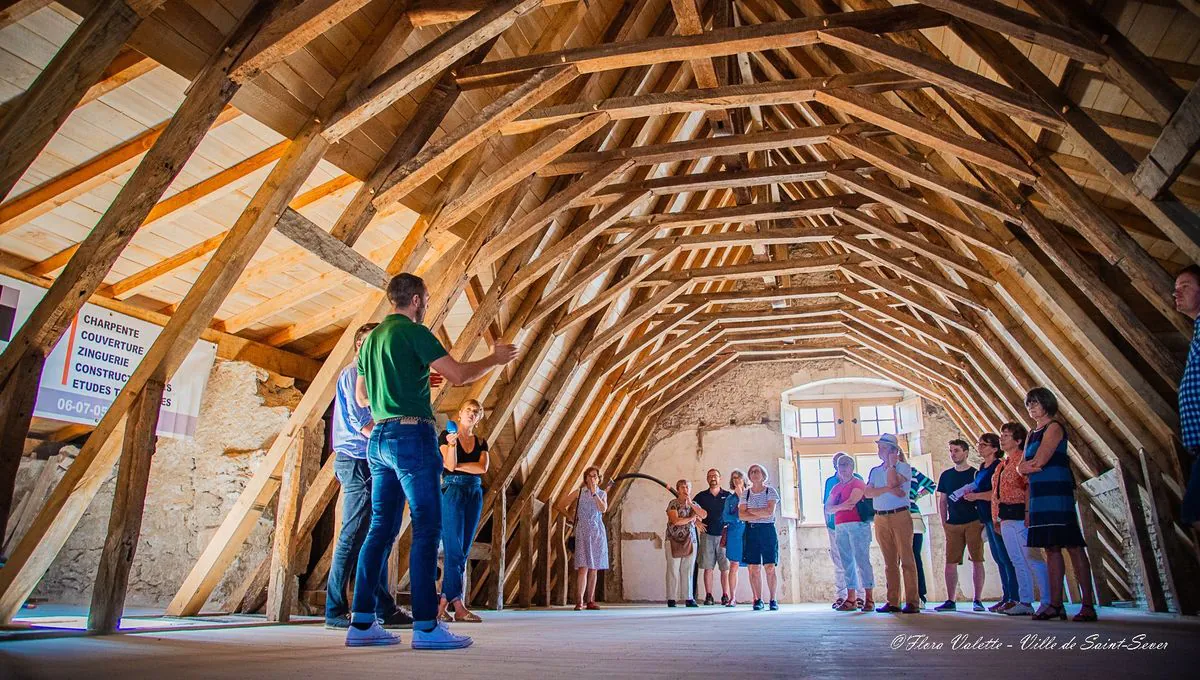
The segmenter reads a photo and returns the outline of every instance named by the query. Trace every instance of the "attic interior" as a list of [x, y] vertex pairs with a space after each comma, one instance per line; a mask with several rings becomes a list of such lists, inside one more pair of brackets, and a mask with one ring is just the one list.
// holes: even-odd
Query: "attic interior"
[[[163, 610], [171, 617], [265, 609], [268, 620], [286, 622], [305, 608], [294, 582], [319, 567], [338, 494], [324, 423], [340, 371], [354, 358], [354, 330], [390, 311], [384, 292], [391, 275], [417, 272], [430, 286], [426, 326], [463, 362], [510, 342], [521, 350], [515, 363], [469, 386], [433, 388], [434, 411], [450, 418], [468, 398], [482, 402], [492, 458], [469, 596], [492, 607], [565, 605], [570, 578], [562, 501], [590, 465], [608, 479], [645, 470], [665, 423], [709, 386], [777, 368], [790, 374], [817, 363], [887, 383], [939, 412], [968, 441], [1009, 421], [1026, 422], [1025, 392], [1038, 385], [1054, 391], [1071, 434], [1069, 453], [1100, 605], [1126, 601], [1145, 611], [1195, 614], [1200, 607], [1197, 534], [1178, 520], [1191, 461], [1180, 442], [1177, 396], [1194, 325], [1174, 305], [1175, 274], [1200, 260], [1200, 169], [1191, 159], [1200, 141], [1200, 5], [1189, 0], [495, 0], [17, 0], [0, 4], [0, 494], [0, 525], [8, 526], [0, 578], [0, 622], [17, 618], [107, 483], [113, 500], [91, 584], [90, 631], [113, 633], [121, 619], [164, 419], [192, 434], [200, 401], [169, 412], [164, 399], [190, 392], [179, 379], [227, 362], [246, 362], [296, 393], [280, 425], [227, 498]], [[89, 309], [132, 320], [96, 328], [141, 340], [134, 363], [82, 374], [53, 353], [89, 323]], [[57, 371], [98, 408], [48, 418], [47, 380]], [[64, 471], [46, 463], [39, 494], [16, 494], [20, 469], [69, 443], [77, 447]], [[274, 540], [248, 565], [242, 547], [260, 522]], [[780, 449], [761, 454], [803, 469], [773, 411]], [[409, 537], [406, 525], [393, 558], [402, 592]], [[604, 581], [605, 598], [620, 602], [628, 573]], [[622, 484], [611, 494], [609, 515], [641, 488]], [[1117, 500], [1098, 501], [1085, 482], [1103, 478]]]

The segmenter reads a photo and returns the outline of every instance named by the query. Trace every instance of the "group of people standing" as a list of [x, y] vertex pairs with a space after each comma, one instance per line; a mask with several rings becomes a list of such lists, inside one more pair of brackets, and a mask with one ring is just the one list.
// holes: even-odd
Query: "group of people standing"
[[[955, 611], [959, 569], [965, 550], [972, 564], [973, 610], [1032, 616], [1036, 620], [1067, 617], [1063, 606], [1064, 550], [1069, 553], [1083, 592], [1083, 604], [1074, 621], [1097, 620], [1089, 564], [1075, 506], [1075, 481], [1067, 459], [1068, 428], [1058, 417], [1058, 403], [1054, 394], [1042, 386], [1029, 391], [1025, 404], [1035, 429], [1013, 422], [1003, 424], [1000, 434], [984, 433], [976, 444], [983, 463], [977, 468], [967, 463], [971, 445], [959, 438], [948, 443], [952, 467], [942, 472], [935, 489], [929, 479], [906, 463], [895, 435], [883, 434], [876, 443], [881, 463], [870, 471], [866, 480], [855, 473], [855, 458], [841, 452], [833, 457], [837, 473], [826, 482], [825, 507], [838, 592], [832, 608], [841, 611], [872, 611], [874, 579], [869, 550], [872, 536], [869, 525], [873, 521], [887, 572], [887, 602], [874, 611], [918, 613], [927, 600], [921, 556], [922, 536], [913, 525], [924, 526], [916, 500], [936, 489], [946, 548], [945, 581], [949, 598], [934, 611]], [[1003, 596], [995, 605], [985, 608], [982, 602], [985, 537], [1001, 575]], [[1042, 595], [1041, 607], [1033, 609], [1035, 582]], [[902, 581], [905, 604], [898, 606]]]
[[775, 516], [780, 497], [776, 489], [768, 485], [769, 475], [763, 466], [753, 463], [744, 474], [740, 469], [731, 472], [728, 490], [721, 488], [721, 472], [714, 468], [706, 472], [707, 489], [692, 496], [690, 481], [679, 479], [675, 486], [676, 497], [666, 507], [667, 523], [664, 539], [667, 607], [676, 607], [681, 602], [687, 607], [698, 607], [693, 588], [693, 569], [699, 567], [705, 589], [704, 605], [715, 605], [713, 571], [718, 570], [721, 589], [720, 604], [735, 608], [740, 565], [747, 565], [754, 610], [779, 610], [776, 599], [778, 544]]
[[[462, 592], [464, 567], [482, 507], [481, 475], [488, 469], [487, 441], [473, 432], [484, 411], [478, 402], [467, 400], [460, 411], [457, 426], [436, 434], [431, 401], [431, 367], [434, 383], [469, 384], [516, 357], [516, 347], [498, 344], [486, 358], [470, 362], [456, 361], [423, 323], [429, 294], [423, 281], [409, 273], [393, 276], [386, 291], [393, 310], [381, 323], [363, 326], [355, 333], [356, 360], [341, 372], [336, 388], [332, 428], [335, 472], [343, 487], [343, 520], [330, 570], [326, 599], [326, 627], [347, 630], [346, 646], [395, 645], [401, 638], [385, 629], [413, 627], [413, 649], [454, 649], [469, 646], [472, 638], [451, 633], [445, 621], [480, 621], [465, 606]], [[412, 542], [408, 564], [412, 597], [412, 616], [397, 607], [388, 588], [387, 561], [400, 530], [405, 503], [410, 509]], [[442, 593], [436, 592], [438, 543], [444, 550]], [[348, 575], [354, 571], [356, 587], [349, 605], [346, 598]]]

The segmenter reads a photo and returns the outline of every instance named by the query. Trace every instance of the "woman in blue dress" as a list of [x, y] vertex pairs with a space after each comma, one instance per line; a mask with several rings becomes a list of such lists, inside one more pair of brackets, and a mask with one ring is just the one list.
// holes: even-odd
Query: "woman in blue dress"
[[735, 469], [731, 472], [730, 481], [731, 494], [726, 498], [722, 519], [725, 524], [725, 551], [729, 564], [729, 600], [724, 606], [731, 607], [736, 606], [736, 592], [739, 570], [739, 564], [742, 560], [744, 525], [738, 514], [739, 496], [744, 494], [746, 483], [744, 474], [740, 469]]
[[1032, 618], [1036, 620], [1067, 619], [1063, 606], [1063, 583], [1065, 567], [1062, 549], [1068, 550], [1083, 594], [1083, 604], [1074, 621], [1096, 621], [1091, 573], [1091, 568], [1077, 514], [1074, 495], [1075, 483], [1068, 456], [1068, 433], [1064, 423], [1057, 419], [1058, 403], [1054, 393], [1043, 387], [1036, 387], [1028, 393], [1025, 402], [1029, 415], [1036, 423], [1027, 438], [1023, 461], [1017, 471], [1029, 478], [1029, 495], [1026, 521], [1028, 528], [1027, 547], [1045, 549], [1050, 585], [1049, 601]]

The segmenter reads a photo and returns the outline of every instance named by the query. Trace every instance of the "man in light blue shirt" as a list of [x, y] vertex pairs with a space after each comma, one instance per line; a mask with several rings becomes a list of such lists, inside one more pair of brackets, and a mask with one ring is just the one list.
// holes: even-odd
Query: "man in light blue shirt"
[[[360, 407], [354, 398], [357, 373], [356, 362], [352, 363], [342, 370], [337, 382], [332, 421], [332, 446], [335, 457], [334, 466], [335, 474], [343, 489], [343, 508], [341, 528], [334, 551], [327, 584], [325, 628], [346, 630], [350, 624], [349, 608], [346, 595], [348, 576], [355, 573], [361, 547], [365, 539], [370, 524], [372, 477], [366, 457], [369, 436], [374, 426], [369, 407]], [[387, 560], [390, 554], [384, 554], [380, 578], [376, 586], [376, 614], [384, 628], [411, 627], [412, 619], [397, 606], [388, 588]], [[376, 324], [365, 324], [356, 331], [355, 344], [357, 351]]]

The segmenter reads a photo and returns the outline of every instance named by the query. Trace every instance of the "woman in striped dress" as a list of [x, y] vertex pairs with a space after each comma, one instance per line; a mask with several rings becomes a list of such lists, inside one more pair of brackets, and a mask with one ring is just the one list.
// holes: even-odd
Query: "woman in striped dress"
[[1096, 621], [1090, 565], [1077, 515], [1074, 496], [1075, 482], [1067, 454], [1068, 436], [1064, 423], [1057, 419], [1058, 403], [1054, 393], [1043, 387], [1036, 387], [1028, 393], [1025, 402], [1029, 415], [1036, 423], [1026, 441], [1024, 460], [1016, 469], [1029, 478], [1028, 527], [1027, 547], [1044, 548], [1049, 573], [1050, 601], [1033, 616], [1034, 620], [1067, 619], [1063, 605], [1063, 583], [1065, 568], [1062, 550], [1068, 551], [1083, 593], [1083, 604], [1079, 613], [1074, 617], [1074, 621]]
[[574, 609], [578, 611], [584, 609], [593, 610], [600, 609], [595, 600], [597, 571], [609, 569], [608, 540], [602, 516], [608, 507], [607, 491], [599, 488], [600, 474], [598, 467], [588, 467], [584, 474], [584, 485], [570, 494], [566, 500], [566, 504], [576, 506], [574, 532], [575, 543], [574, 554], [574, 565], [577, 571], [578, 592]]

